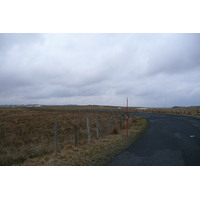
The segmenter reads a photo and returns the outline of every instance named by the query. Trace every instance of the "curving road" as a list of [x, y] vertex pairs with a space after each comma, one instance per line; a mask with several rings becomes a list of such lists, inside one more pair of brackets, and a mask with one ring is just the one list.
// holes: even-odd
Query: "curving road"
[[130, 146], [112, 160], [108, 162], [105, 166], [200, 166], [200, 119], [192, 117], [159, 114], [143, 113], [134, 113], [134, 115], [142, 116], [148, 120], [148, 126], [144, 134], [139, 137], [137, 141], [136, 141]]

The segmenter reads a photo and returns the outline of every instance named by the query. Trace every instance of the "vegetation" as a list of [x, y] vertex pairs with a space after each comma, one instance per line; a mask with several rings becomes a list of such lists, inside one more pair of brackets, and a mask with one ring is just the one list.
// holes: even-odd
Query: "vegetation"
[[144, 131], [146, 127], [146, 123], [147, 123], [145, 119], [140, 117], [134, 117], [130, 122], [132, 125], [129, 130], [129, 135], [127, 138], [125, 135], [126, 130], [122, 130], [117, 134], [111, 134], [106, 136], [106, 138], [102, 138], [88, 145], [89, 144], [75, 146], [73, 145], [66, 145], [55, 157], [55, 154], [46, 155], [44, 156], [32, 159], [28, 159], [22, 164], [24, 165], [55, 166], [98, 166], [103, 165], [111, 159], [112, 159], [119, 153], [126, 148], [136, 140]]
[[[146, 124], [146, 120], [136, 116], [129, 119], [129, 137], [125, 137], [125, 118], [124, 114], [112, 112], [93, 112], [76, 110], [70, 111], [68, 107], [57, 106], [55, 107], [23, 108], [0, 108], [0, 165], [72, 165], [102, 165], [133, 142], [142, 132]], [[58, 151], [55, 155], [54, 148], [54, 122], [58, 122]], [[86, 118], [90, 118], [91, 143], [88, 145], [87, 136]], [[104, 138], [97, 135], [96, 124], [97, 117], [100, 129], [103, 134]], [[74, 125], [77, 125], [78, 140], [78, 144], [75, 146]], [[106, 109], [110, 111], [118, 109], [107, 107]]]
[[187, 116], [191, 116], [200, 117], [200, 106], [197, 106], [185, 107], [176, 106], [172, 108], [149, 108], [142, 110], [142, 109], [140, 110], [134, 109], [134, 112], [143, 112], [152, 113], [165, 114], [180, 115]]

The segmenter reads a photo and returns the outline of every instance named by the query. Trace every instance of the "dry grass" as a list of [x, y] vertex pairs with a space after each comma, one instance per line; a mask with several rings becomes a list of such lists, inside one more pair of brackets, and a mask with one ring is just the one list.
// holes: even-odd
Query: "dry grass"
[[127, 138], [125, 135], [125, 130], [120, 131], [116, 134], [111, 134], [104, 138], [97, 140], [89, 145], [76, 146], [72, 145], [66, 145], [55, 157], [55, 154], [48, 155], [33, 159], [27, 159], [22, 165], [28, 166], [32, 166], [36, 165], [37, 166], [99, 166], [103, 165], [107, 162], [115, 157], [119, 153], [126, 148], [136, 140], [144, 131], [147, 123], [145, 119], [140, 117], [134, 117], [134, 122], [129, 129], [129, 135]]
[[[124, 121], [124, 116], [119, 114], [109, 113], [85, 112], [78, 111], [76, 112], [68, 111], [62, 107], [44, 107], [38, 109], [16, 108], [0, 108], [0, 123], [1, 127], [0, 134], [0, 165], [20, 165], [24, 163], [24, 165], [88, 165], [92, 153], [90, 151], [95, 152], [95, 149], [101, 148], [101, 152], [103, 156], [104, 149], [112, 153], [111, 149], [108, 150], [105, 144], [111, 145], [107, 142], [111, 140], [114, 142], [114, 138], [120, 138], [124, 128], [125, 128]], [[57, 157], [54, 156], [54, 122], [58, 121], [58, 148], [59, 146]], [[90, 128], [92, 135], [91, 144], [87, 145], [87, 135], [86, 118], [90, 118]], [[96, 130], [96, 117], [98, 117], [100, 127], [106, 138], [97, 139]], [[74, 125], [78, 126], [77, 127], [79, 141], [77, 146], [74, 145]], [[116, 134], [108, 134], [108, 118], [110, 119], [111, 132]], [[131, 123], [135, 123], [135, 128], [133, 132], [137, 130], [137, 125], [136, 120]], [[98, 153], [94, 153], [94, 157], [99, 154]], [[121, 139], [123, 140], [123, 135]]]
[[190, 107], [182, 107], [166, 108], [150, 108], [143, 110], [135, 110], [134, 108], [134, 112], [144, 112], [151, 113], [168, 114], [176, 115], [191, 116], [200, 117], [200, 106], [192, 106]]

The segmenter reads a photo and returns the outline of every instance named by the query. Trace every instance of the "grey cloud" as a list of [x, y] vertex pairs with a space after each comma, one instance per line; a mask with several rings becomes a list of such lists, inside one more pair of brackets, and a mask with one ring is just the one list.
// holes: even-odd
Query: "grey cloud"
[[198, 103], [199, 96], [200, 52], [200, 34], [0, 34], [0, 104], [9, 102], [28, 103], [40, 102], [52, 104], [60, 102], [66, 102], [74, 104], [88, 101], [92, 104], [111, 104], [116, 105], [123, 104], [125, 98], [129, 96], [131, 106], [156, 106], [167, 104], [172, 106], [176, 103], [185, 104], [189, 105]]
[[45, 39], [44, 35], [42, 34], [34, 34], [28, 33], [30, 34], [20, 33], [15, 34], [11, 33], [6, 34], [4, 33], [0, 33], [0, 52], [3, 53], [7, 52], [8, 51], [15, 45], [22, 45], [23, 47], [23, 48], [28, 46], [28, 45], [37, 43], [42, 44], [44, 43]]
[[79, 97], [92, 96], [99, 95], [103, 94], [103, 92], [100, 88], [96, 86], [96, 87], [92, 85], [93, 86], [87, 86], [79, 88], [73, 87], [66, 87], [59, 85], [52, 85], [43, 88], [37, 87], [31, 89], [25, 88], [24, 92], [27, 91], [25, 95], [24, 96], [29, 99], [40, 99], [57, 98], [64, 98], [75, 97]]
[[164, 41], [156, 47], [152, 47], [152, 50], [149, 56], [149, 67], [147, 71], [147, 73], [151, 74], [162, 73], [169, 73], [169, 74], [186, 72], [187, 71], [192, 69], [193, 68], [200, 67], [200, 60], [198, 55], [200, 51], [200, 46], [198, 45], [200, 42], [200, 35], [198, 34], [169, 34], [165, 41]]

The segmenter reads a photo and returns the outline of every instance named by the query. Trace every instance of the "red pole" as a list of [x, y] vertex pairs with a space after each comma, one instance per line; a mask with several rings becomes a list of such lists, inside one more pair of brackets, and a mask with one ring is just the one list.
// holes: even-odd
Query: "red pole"
[[128, 96], [127, 98], [127, 102], [126, 115], [126, 137], [128, 137]]

